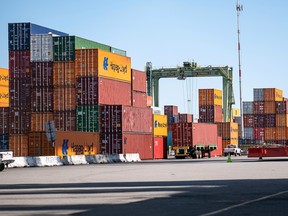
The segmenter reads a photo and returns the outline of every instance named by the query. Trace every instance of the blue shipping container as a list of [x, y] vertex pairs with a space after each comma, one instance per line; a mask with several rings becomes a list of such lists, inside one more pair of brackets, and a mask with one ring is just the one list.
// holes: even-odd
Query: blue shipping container
[[167, 145], [168, 147], [173, 145], [173, 141], [172, 132], [168, 132], [167, 141]]
[[9, 135], [7, 134], [3, 135], [0, 135], [0, 149], [3, 150], [8, 150], [9, 148]]

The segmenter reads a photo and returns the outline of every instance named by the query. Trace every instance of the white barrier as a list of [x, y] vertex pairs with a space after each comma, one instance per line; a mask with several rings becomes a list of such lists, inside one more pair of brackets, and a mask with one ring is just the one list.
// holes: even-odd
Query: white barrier
[[109, 163], [132, 162], [137, 162], [141, 161], [141, 160], [138, 153], [128, 153], [130, 154], [125, 154], [103, 155], [99, 154], [93, 155], [82, 155], [64, 156], [61, 160], [61, 156], [48, 156], [26, 157], [14, 157], [15, 161], [7, 166], [10, 168], [19, 167], [33, 167], [38, 166], [36, 167], [49, 166], [74, 165], [87, 164], [98, 164]]

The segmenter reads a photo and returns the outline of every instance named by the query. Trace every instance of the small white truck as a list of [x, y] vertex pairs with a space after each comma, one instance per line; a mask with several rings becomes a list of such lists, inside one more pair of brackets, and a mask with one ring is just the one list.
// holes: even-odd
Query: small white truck
[[227, 156], [228, 154], [238, 156], [236, 155], [240, 156], [241, 156], [241, 155], [243, 152], [244, 151], [234, 145], [229, 145], [225, 148], [224, 148], [223, 152], [224, 156]]
[[0, 172], [4, 170], [6, 166], [7, 168], [9, 164], [14, 162], [16, 160], [13, 157], [13, 152], [8, 150], [0, 150]]

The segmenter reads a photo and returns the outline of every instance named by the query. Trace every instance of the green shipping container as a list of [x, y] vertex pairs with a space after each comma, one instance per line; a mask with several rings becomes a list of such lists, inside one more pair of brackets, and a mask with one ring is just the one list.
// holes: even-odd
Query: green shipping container
[[75, 49], [99, 49], [104, 50], [109, 52], [111, 51], [111, 47], [107, 45], [96, 42], [82, 38], [75, 36], [65, 36], [61, 37], [53, 37], [53, 51], [54, 61], [74, 61], [75, 59]]
[[88, 132], [98, 132], [99, 130], [99, 109], [97, 105], [83, 105], [81, 106], [77, 106], [76, 114], [77, 118], [76, 129], [77, 131]]
[[117, 54], [124, 56], [128, 55], [126, 54], [128, 53], [124, 50], [119, 49], [112, 47], [111, 47], [111, 52]]

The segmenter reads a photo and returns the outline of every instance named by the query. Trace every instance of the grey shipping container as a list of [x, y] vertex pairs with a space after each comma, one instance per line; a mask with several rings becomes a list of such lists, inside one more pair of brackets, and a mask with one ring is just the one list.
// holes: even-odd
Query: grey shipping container
[[244, 139], [254, 140], [254, 128], [252, 127], [245, 127], [244, 130]]
[[253, 89], [253, 97], [254, 101], [264, 101], [264, 89], [262, 88], [259, 89], [258, 87], [257, 89]]
[[53, 61], [53, 42], [52, 35], [50, 34], [44, 34], [39, 35], [31, 35], [31, 51], [30, 49], [31, 55], [31, 61], [34, 62], [46, 62]]
[[243, 114], [253, 114], [254, 112], [254, 103], [252, 102], [243, 102]]

